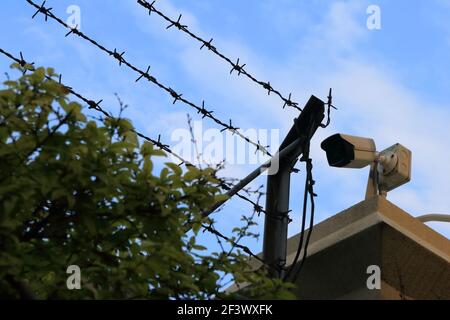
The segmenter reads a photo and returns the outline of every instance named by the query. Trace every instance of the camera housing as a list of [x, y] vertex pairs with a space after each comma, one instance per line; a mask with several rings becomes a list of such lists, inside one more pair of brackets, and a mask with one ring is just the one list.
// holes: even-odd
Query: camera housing
[[392, 190], [410, 181], [411, 180], [412, 156], [412, 151], [398, 143], [379, 153], [379, 159], [377, 168], [379, 180], [378, 182], [380, 190], [387, 192]]
[[357, 168], [363, 168], [374, 162], [377, 156], [375, 143], [373, 139], [341, 134], [336, 134], [331, 136], [322, 142], [321, 147], [326, 153], [328, 162], [330, 166], [334, 167]]

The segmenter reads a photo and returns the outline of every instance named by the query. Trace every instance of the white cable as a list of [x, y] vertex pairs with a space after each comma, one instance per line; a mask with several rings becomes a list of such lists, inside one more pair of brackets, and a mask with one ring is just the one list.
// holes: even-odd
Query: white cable
[[423, 215], [415, 218], [425, 223], [426, 222], [436, 221], [441, 222], [449, 222], [450, 224], [450, 215], [442, 214], [426, 214], [428, 215]]

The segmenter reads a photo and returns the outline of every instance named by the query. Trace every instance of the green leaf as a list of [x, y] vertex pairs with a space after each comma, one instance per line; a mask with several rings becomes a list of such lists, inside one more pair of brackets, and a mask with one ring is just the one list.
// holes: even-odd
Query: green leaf
[[197, 235], [201, 228], [201, 223], [194, 223], [192, 226], [192, 231], [193, 231], [195, 235]]
[[42, 82], [45, 78], [45, 69], [43, 68], [39, 68], [35, 70], [35, 71], [32, 75], [33, 79], [37, 82]]
[[54, 75], [55, 75], [55, 71], [54, 68], [47, 68], [47, 75], [51, 77]]
[[55, 272], [51, 271], [47, 273], [42, 279], [43, 283], [47, 285], [52, 284], [55, 280]]
[[228, 200], [229, 198], [229, 196], [225, 194], [222, 194], [214, 196], [214, 203], [218, 203], [222, 201]]
[[153, 149], [153, 144], [147, 141], [144, 141], [143, 145], [142, 143], [141, 152], [142, 156], [144, 157], [152, 155]]
[[83, 223], [86, 227], [88, 231], [91, 235], [96, 235], [97, 233], [97, 228], [95, 219], [92, 215], [91, 213], [83, 213], [81, 216], [82, 221]]
[[177, 165], [173, 163], [168, 162], [164, 164], [166, 164], [167, 168], [168, 167], [173, 171], [175, 175], [180, 176], [182, 175], [182, 169]]
[[207, 248], [201, 245], [193, 245], [192, 248], [199, 251], [203, 251], [207, 250]]
[[131, 144], [131, 148], [137, 147], [138, 143], [137, 135], [133, 132], [132, 131], [128, 131], [124, 133], [125, 141]]
[[143, 171], [146, 176], [147, 177], [151, 176], [151, 175], [153, 168], [153, 163], [150, 159], [149, 157], [145, 157], [144, 160]]

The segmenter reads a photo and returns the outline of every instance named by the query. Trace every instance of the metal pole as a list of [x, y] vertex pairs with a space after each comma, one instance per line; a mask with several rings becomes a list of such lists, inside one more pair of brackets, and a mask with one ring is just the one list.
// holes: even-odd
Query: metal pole
[[286, 261], [287, 251], [287, 243], [289, 216], [290, 178], [293, 168], [299, 157], [308, 147], [311, 139], [324, 117], [324, 102], [317, 98], [312, 96], [298, 118], [294, 120], [294, 125], [289, 132], [280, 147], [281, 150], [292, 141], [298, 139], [302, 141], [291, 153], [287, 153], [284, 157], [279, 160], [279, 169], [277, 173], [273, 175], [269, 175], [267, 181], [266, 210], [264, 230], [263, 251], [263, 259], [269, 267], [269, 276], [276, 278], [283, 278]]
[[263, 259], [269, 267], [269, 276], [276, 278], [282, 278], [284, 274], [283, 268], [286, 263], [289, 216], [288, 217], [290, 190], [290, 176], [296, 160], [289, 163], [281, 163], [279, 172], [275, 175], [268, 176], [267, 183], [266, 206], [266, 212], [264, 230], [263, 253]]
[[264, 231], [263, 252], [263, 259], [270, 268], [269, 272], [272, 277], [283, 278], [283, 268], [286, 262], [287, 238], [289, 219], [288, 213], [289, 207], [290, 175], [295, 164], [316, 131], [324, 117], [324, 102], [312, 95], [298, 118], [294, 120], [294, 124], [281, 145], [278, 153], [268, 161], [252, 172], [227, 192], [229, 198], [214, 205], [214, 206], [203, 212], [203, 217], [207, 217], [238, 192], [265, 171], [270, 169], [268, 177], [266, 201], [266, 210]]

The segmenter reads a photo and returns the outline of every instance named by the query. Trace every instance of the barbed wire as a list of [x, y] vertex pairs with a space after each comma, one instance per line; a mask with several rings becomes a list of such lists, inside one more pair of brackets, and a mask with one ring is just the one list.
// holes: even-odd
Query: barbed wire
[[[62, 76], [59, 75], [58, 83], [66, 89], [71, 94], [75, 96], [87, 104], [89, 108], [99, 112], [108, 118], [114, 118], [111, 114], [102, 108], [99, 104], [103, 101], [95, 102], [85, 97], [73, 89], [73, 88], [62, 83]], [[191, 166], [195, 167], [194, 165], [171, 150], [169, 146], [161, 142], [159, 134], [157, 140], [151, 138], [143, 134], [132, 128], [131, 130], [138, 136], [147, 141], [148, 141], [156, 146], [160, 149], [168, 153], [182, 161], [179, 165], [180, 166], [184, 164], [187, 167]], [[16, 57], [10, 53], [0, 48], [0, 53], [17, 63], [23, 68], [23, 75], [28, 71], [32, 72], [36, 70], [34, 62], [27, 62], [24, 58], [22, 52], [20, 52], [20, 58]], [[220, 239], [221, 238], [234, 245], [234, 242], [229, 238], [225, 236], [215, 229], [213, 221], [207, 228], [202, 224], [202, 228], [216, 236], [217, 241], [223, 252], [225, 252], [223, 245]], [[243, 251], [251, 256], [256, 257], [256, 255], [247, 247], [236, 244], [235, 247], [241, 248]], [[241, 194], [236, 194], [242, 199], [252, 204], [255, 211], [257, 207], [257, 204], [249, 198]], [[219, 180], [219, 186], [228, 188], [232, 183], [228, 182], [224, 179], [214, 177]], [[248, 193], [255, 193], [259, 192], [258, 190], [254, 191], [247, 189], [242, 190]], [[54, 81], [56, 80], [46, 74], [45, 78], [49, 81]], [[262, 209], [257, 212], [265, 212]]]
[[[202, 154], [199, 151], [199, 149], [195, 135], [194, 130], [192, 123], [192, 119], [188, 113], [187, 116], [187, 120], [189, 131], [191, 138], [191, 143], [193, 144], [196, 157], [198, 163], [200, 163]], [[258, 203], [243, 195], [238, 192], [236, 196], [249, 203], [253, 206], [253, 210], [259, 214], [261, 213], [265, 213], [265, 211]], [[226, 179], [220, 178], [216, 177], [220, 182], [220, 186], [223, 190], [228, 191], [234, 186], [234, 182], [227, 182]], [[260, 190], [253, 191], [249, 188], [240, 189], [248, 194], [252, 193], [257, 195], [259, 199], [263, 194]]]
[[90, 43], [119, 62], [119, 66], [124, 65], [140, 75], [135, 82], [136, 82], [144, 78], [169, 94], [174, 99], [173, 104], [179, 101], [190, 107], [194, 108], [203, 118], [208, 118], [212, 120], [223, 128], [221, 131], [227, 130], [243, 139], [248, 143], [254, 146], [256, 150], [261, 152], [265, 155], [272, 156], [268, 150], [269, 146], [262, 146], [259, 142], [255, 142], [240, 132], [240, 128], [233, 125], [231, 118], [228, 123], [221, 120], [217, 117], [213, 115], [214, 111], [207, 109], [203, 100], [201, 106], [200, 106], [184, 98], [183, 95], [177, 92], [172, 88], [161, 83], [153, 76], [149, 74], [150, 66], [144, 71], [136, 67], [124, 58], [125, 51], [121, 52], [116, 49], [112, 50], [105, 47], [79, 30], [76, 26], [72, 27], [51, 12], [52, 8], [46, 8], [45, 5], [46, 1], [39, 5], [30, 0], [25, 0], [31, 5], [37, 9], [32, 18], [36, 17], [37, 14], [42, 13], [45, 17], [45, 22], [50, 18], [65, 28], [69, 30], [66, 37], [72, 34], [76, 35]]
[[[33, 14], [33, 18], [42, 13], [47, 21], [49, 17], [65, 28], [69, 30], [66, 37], [72, 34], [79, 36], [106, 54], [119, 62], [119, 66], [124, 65], [140, 75], [136, 80], [137, 82], [144, 78], [169, 94], [174, 99], [173, 104], [179, 101], [194, 109], [204, 118], [209, 118], [223, 128], [222, 131], [227, 130], [238, 136], [255, 147], [257, 152], [262, 152], [266, 155], [272, 156], [267, 149], [270, 146], [262, 146], [259, 141], [255, 142], [240, 132], [240, 128], [234, 126], [231, 119], [227, 123], [214, 116], [212, 111], [205, 107], [205, 102], [203, 101], [200, 106], [188, 100], [172, 88], [161, 83], [153, 76], [149, 74], [150, 66], [144, 71], [129, 62], [124, 58], [125, 51], [121, 52], [116, 49], [112, 50], [108, 49], [93, 39], [78, 30], [77, 26], [71, 27], [51, 12], [52, 8], [45, 8], [45, 1], [39, 6], [31, 0], [25, 0], [38, 10]], [[181, 24], [181, 14], [177, 20], [172, 20], [153, 7], [154, 2], [151, 4], [143, 0], [138, 0], [139, 5], [145, 3], [151, 6], [148, 13], [155, 12], [159, 13], [170, 23], [167, 28], [175, 27], [180, 30], [185, 32], [202, 43], [201, 50], [204, 46], [231, 64], [232, 68], [230, 74], [236, 71], [238, 75], [243, 74], [266, 89], [269, 95], [272, 91], [279, 96], [284, 102], [283, 109], [287, 106], [294, 107], [301, 111], [297, 104], [291, 100], [292, 94], [285, 98], [267, 82], [267, 83], [260, 81], [255, 78], [244, 69], [245, 65], [241, 63], [238, 58], [236, 64], [231, 60], [219, 52], [212, 44], [212, 40], [206, 41], [187, 30], [187, 26]], [[207, 231], [233, 244], [233, 240], [223, 235], [212, 226], [201, 226]], [[247, 247], [238, 244], [234, 247], [244, 250], [243, 251], [264, 264], [264, 261], [256, 255]], [[335, 108], [332, 104], [331, 89], [328, 98], [328, 118], [326, 124], [320, 126], [322, 127], [328, 126], [330, 122], [330, 109]], [[88, 101], [89, 106], [95, 109], [101, 102]], [[254, 209], [260, 208], [258, 204], [249, 199], [247, 200], [254, 205]], [[161, 143], [158, 136], [158, 142]]]
[[[262, 213], [266, 214], [266, 211], [256, 202], [243, 195], [240, 193], [236, 193], [236, 196], [247, 202], [253, 206], [253, 210], [257, 212], [258, 214]], [[221, 181], [221, 188], [227, 191], [232, 190], [230, 189], [234, 186], [232, 183], [228, 183], [223, 181]], [[246, 188], [243, 188], [242, 191], [249, 193], [259, 194], [259, 191], [253, 192]]]
[[[251, 236], [255, 238], [259, 236], [248, 232], [248, 231], [252, 226], [256, 224], [254, 221], [255, 215], [259, 215], [260, 212], [256, 210], [256, 205], [251, 215], [247, 216], [242, 216], [241, 220], [245, 221], [245, 223], [244, 227], [240, 228], [238, 231], [238, 238], [234, 241], [235, 243], [231, 245], [231, 247], [226, 254], [227, 257], [229, 257], [233, 251], [240, 242], [242, 240], [246, 237]], [[264, 193], [258, 190], [263, 186], [260, 186], [260, 188], [254, 192], [258, 193], [257, 199], [256, 203], [259, 203], [260, 198], [264, 195]], [[227, 275], [228, 274], [223, 274], [219, 281], [220, 284], [223, 280], [224, 280]]]
[[[239, 132], [239, 128], [233, 126], [231, 118], [228, 125], [212, 115], [213, 111], [208, 111], [205, 107], [204, 100], [202, 103], [202, 108], [185, 99], [171, 88], [165, 86], [157, 81], [154, 77], [149, 74], [150, 67], [149, 66], [145, 72], [132, 65], [123, 56], [126, 52], [119, 53], [116, 48], [113, 51], [106, 48], [80, 31], [75, 27], [73, 28], [68, 25], [62, 20], [54, 15], [51, 11], [52, 8], [46, 8], [45, 5], [46, 1], [40, 6], [36, 4], [31, 0], [25, 0], [30, 4], [36, 8], [37, 10], [33, 16], [33, 18], [39, 13], [43, 13], [47, 22], [48, 17], [49, 17], [61, 25], [70, 30], [66, 35], [67, 36], [73, 33], [79, 36], [114, 58], [119, 61], [119, 65], [123, 64], [141, 75], [136, 80], [136, 82], [144, 78], [166, 91], [174, 98], [174, 103], [181, 101], [197, 110], [197, 113], [202, 114], [202, 118], [208, 117], [224, 128], [222, 131], [228, 130], [235, 134], [236, 134], [249, 143], [256, 147], [256, 151], [260, 151], [267, 155], [272, 156], [267, 150], [268, 146], [263, 146], [259, 143], [254, 142]], [[260, 212], [265, 213], [260, 206], [253, 201], [239, 194], [237, 196], [253, 205]], [[331, 103], [331, 91], [330, 93], [328, 103], [328, 118], [326, 126], [329, 124], [330, 118], [330, 108], [335, 108]], [[180, 25], [180, 21], [172, 21], [174, 26]], [[185, 162], [182, 158], [175, 156], [183, 163]], [[141, 137], [143, 135], [137, 134]], [[160, 143], [159, 138], [158, 141]]]
[[170, 24], [165, 28], [168, 29], [174, 27], [201, 43], [200, 50], [206, 47], [210, 51], [228, 63], [232, 67], [229, 74], [232, 74], [235, 70], [238, 76], [242, 74], [252, 81], [260, 86], [267, 91], [269, 96], [272, 93], [278, 96], [283, 102], [283, 109], [287, 106], [294, 108], [299, 111], [303, 111], [298, 105], [298, 103], [292, 100], [292, 93], [289, 93], [288, 98], [284, 97], [281, 93], [272, 86], [270, 82], [266, 82], [259, 80], [243, 68], [247, 65], [240, 62], [240, 58], [233, 60], [229, 58], [222, 53], [212, 44], [213, 38], [208, 41], [198, 36], [189, 30], [187, 25], [182, 24], [181, 21], [182, 16], [181, 13], [176, 21], [172, 19], [162, 12], [156, 9], [154, 5], [156, 1], [151, 2], [151, 3], [145, 0], [137, 0], [137, 3], [149, 11], [149, 16], [153, 12], [168, 22]]
[[[132, 128], [132, 131], [141, 138], [152, 143], [160, 149], [170, 154], [180, 161], [179, 166], [184, 165], [187, 167], [196, 167], [195, 165], [183, 158], [171, 149], [170, 146], [161, 142], [161, 135], [158, 135], [157, 140], [150, 137]], [[62, 86], [69, 92], [87, 104], [91, 110], [93, 109], [101, 113], [106, 117], [113, 118], [111, 114], [102, 108], [100, 104], [103, 100], [96, 102], [85, 97], [71, 87], [63, 84], [62, 81], [62, 77], [60, 74], [58, 83]], [[20, 58], [15, 57], [10, 53], [0, 48], [0, 53], [1, 53], [23, 67], [29, 66], [28, 71], [35, 71], [34, 62], [27, 62], [24, 58], [22, 52], [20, 52]], [[214, 177], [219, 181], [219, 186], [226, 191], [228, 190], [233, 186], [233, 182], [227, 182], [225, 178]], [[237, 196], [249, 203], [254, 207], [258, 205], [253, 200], [241, 194]], [[256, 193], [247, 188], [243, 188], [242, 191], [249, 193]], [[49, 76], [45, 76], [47, 80], [56, 81]], [[258, 212], [264, 212], [262, 209]]]
[[202, 227], [205, 230], [211, 233], [216, 235], [222, 239], [228, 242], [236, 248], [240, 249], [247, 254], [260, 262], [264, 265], [267, 265], [262, 258], [255, 254], [246, 246], [242, 245], [238, 243], [232, 239], [224, 235], [220, 232], [208, 225], [203, 224]]
[[[251, 236], [257, 239], [258, 239], [259, 235], [260, 234], [257, 234], [249, 233], [249, 229], [256, 224], [254, 221], [255, 215], [259, 215], [260, 211], [256, 210], [256, 205], [251, 215], [247, 217], [248, 216], [242, 216], [242, 220], [245, 221], [245, 225], [238, 231], [238, 237], [236, 241], [236, 244], [240, 244], [238, 243], [243, 239], [248, 236]], [[256, 203], [260, 203], [259, 202], [263, 194], [259, 192]], [[228, 254], [229, 256], [235, 247], [235, 245], [233, 245], [229, 251]]]
[[[180, 166], [184, 164], [185, 166], [195, 166], [170, 149], [169, 145], [165, 144], [161, 142], [161, 136], [160, 134], [156, 140], [132, 128], [131, 131], [143, 139], [150, 142], [161, 150], [162, 150], [170, 154], [181, 162], [179, 165]], [[100, 104], [103, 100], [100, 100], [97, 102], [87, 98], [77, 92], [71, 87], [63, 84], [61, 75], [59, 75], [59, 79], [58, 83], [65, 88], [68, 92], [84, 102], [88, 105], [89, 109], [93, 109], [101, 113], [108, 118], [114, 118], [112, 115], [101, 107]], [[1, 53], [17, 63], [24, 69], [28, 64], [29, 68], [24, 70], [24, 74], [27, 70], [31, 71], [35, 71], [34, 62], [27, 62], [24, 58], [22, 52], [20, 52], [20, 59], [14, 56], [8, 52], [0, 48], [0, 53]], [[56, 81], [51, 77], [46, 74], [45, 79], [52, 81]]]
[[[58, 83], [65, 88], [68, 92], [84, 102], [88, 105], [89, 109], [93, 109], [101, 113], [108, 118], [113, 118], [113, 116], [108, 112], [101, 107], [100, 104], [103, 100], [96, 102], [85, 97], [79, 93], [75, 91], [72, 87], [64, 85], [61, 81], [62, 77], [60, 74]], [[171, 150], [169, 146], [161, 142], [160, 135], [158, 135], [158, 139], [156, 140], [137, 131], [133, 128], [132, 130], [135, 134], [143, 139], [148, 141], [162, 150], [172, 155], [177, 159], [181, 161], [180, 166], [184, 164], [188, 166], [193, 166], [192, 164], [184, 159], [176, 153]], [[1, 48], [0, 49], [0, 53], [1, 53], [17, 63], [23, 68], [27, 66], [32, 67], [27, 69], [30, 71], [35, 71], [34, 62], [27, 62], [24, 58], [22, 52], [20, 52], [20, 58], [15, 57], [11, 54]], [[52, 77], [45, 75], [46, 79], [48, 80], [55, 81]]]

